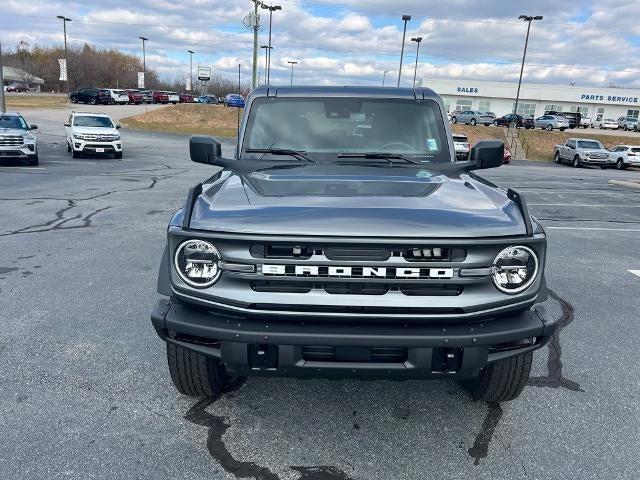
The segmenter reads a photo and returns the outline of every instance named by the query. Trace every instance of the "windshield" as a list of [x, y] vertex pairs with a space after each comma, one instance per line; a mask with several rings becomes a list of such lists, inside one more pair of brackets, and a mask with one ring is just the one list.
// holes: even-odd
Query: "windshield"
[[593, 149], [602, 149], [604, 148], [600, 142], [596, 141], [578, 141], [578, 148]]
[[10, 115], [12, 116], [0, 116], [0, 128], [21, 129], [29, 129], [26, 123], [22, 117], [18, 116]]
[[113, 128], [113, 124], [110, 119], [111, 118], [100, 116], [76, 116], [74, 119], [74, 126], [91, 127], [98, 127]]
[[438, 104], [431, 100], [332, 97], [328, 98], [272, 98], [257, 98], [252, 105], [243, 142], [243, 157], [248, 149], [287, 149], [305, 151], [316, 157], [334, 158], [341, 153], [353, 154], [372, 152], [392, 153], [434, 162], [451, 162], [444, 125]]

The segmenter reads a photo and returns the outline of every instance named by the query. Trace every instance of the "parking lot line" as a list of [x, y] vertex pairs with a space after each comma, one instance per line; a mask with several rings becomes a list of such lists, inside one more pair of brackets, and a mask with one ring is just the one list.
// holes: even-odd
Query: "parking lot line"
[[640, 270], [627, 270], [631, 273], [639, 277], [640, 277]]
[[78, 164], [95, 165], [98, 163], [96, 162], [76, 161], [63, 161], [49, 160], [51, 161], [47, 161], [47, 163], [51, 163], [70, 164]]
[[1, 168], [6, 168], [9, 170], [1, 170], [4, 171], [9, 172], [14, 170], [17, 169], [37, 170], [42, 170], [45, 168], [43, 167], [3, 167]]
[[640, 229], [611, 228], [589, 227], [571, 227], [549, 226], [544, 225], [545, 230], [565, 230], [588, 231], [605, 231], [628, 232], [640, 232]]
[[583, 204], [561, 203], [531, 203], [527, 202], [527, 206], [551, 206], [574, 207], [608, 207], [631, 208], [639, 208], [640, 204], [638, 205], [631, 205], [609, 204]]

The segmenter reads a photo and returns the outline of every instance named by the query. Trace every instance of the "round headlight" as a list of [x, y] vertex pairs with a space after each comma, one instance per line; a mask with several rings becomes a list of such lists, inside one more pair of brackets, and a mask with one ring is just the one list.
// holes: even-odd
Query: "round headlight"
[[538, 270], [538, 260], [534, 251], [528, 247], [522, 246], [515, 246], [506, 248], [499, 253], [494, 261], [493, 272], [492, 276], [495, 286], [501, 291], [505, 293], [512, 294], [518, 293], [523, 291], [531, 285], [536, 277]]
[[214, 284], [219, 278], [221, 271], [219, 263], [221, 259], [220, 253], [211, 243], [201, 240], [188, 240], [180, 244], [175, 253], [174, 260], [175, 268], [181, 279], [189, 285], [198, 288], [205, 288]]

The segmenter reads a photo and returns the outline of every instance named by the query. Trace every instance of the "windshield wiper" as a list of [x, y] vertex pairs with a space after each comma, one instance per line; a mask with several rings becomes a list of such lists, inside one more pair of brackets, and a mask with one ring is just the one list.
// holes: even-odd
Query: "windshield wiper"
[[245, 150], [246, 153], [258, 153], [291, 156], [295, 158], [304, 160], [310, 162], [316, 163], [318, 161], [310, 157], [309, 157], [305, 151], [289, 149], [279, 148], [250, 148]]
[[419, 164], [424, 163], [418, 160], [415, 160], [400, 154], [388, 152], [364, 152], [362, 153], [339, 153], [337, 158], [354, 158], [377, 159], [388, 159], [392, 164], [391, 159], [399, 159], [411, 163], [415, 164]]

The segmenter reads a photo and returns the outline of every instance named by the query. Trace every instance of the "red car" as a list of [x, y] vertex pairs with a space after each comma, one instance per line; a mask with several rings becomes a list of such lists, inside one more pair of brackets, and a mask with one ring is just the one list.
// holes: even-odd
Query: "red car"
[[144, 97], [139, 91], [135, 90], [126, 90], [126, 92], [129, 98], [129, 103], [138, 105], [142, 103], [144, 101]]
[[180, 104], [181, 103], [192, 103], [194, 102], [194, 98], [193, 95], [186, 93], [181, 93], [179, 97]]
[[157, 91], [153, 91], [152, 94], [153, 99], [153, 103], [158, 103], [167, 104], [169, 101], [169, 95], [165, 92]]
[[509, 149], [505, 146], [503, 156], [503, 164], [509, 164], [511, 160], [512, 156], [512, 155]]

